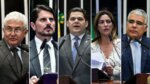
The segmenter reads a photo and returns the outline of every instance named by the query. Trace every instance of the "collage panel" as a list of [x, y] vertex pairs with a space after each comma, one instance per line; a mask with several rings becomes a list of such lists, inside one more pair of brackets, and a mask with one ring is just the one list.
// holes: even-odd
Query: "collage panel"
[[120, 36], [121, 28], [121, 10], [118, 6], [121, 8], [120, 3], [116, 1], [104, 0], [93, 0], [92, 3], [92, 20], [93, 25], [91, 29], [92, 32], [91, 37], [92, 35], [91, 52], [91, 64], [92, 80], [92, 84], [110, 83], [115, 84], [120, 84], [121, 82], [121, 34]]
[[[28, 7], [28, 0], [24, 1], [24, 0], [2, 0], [0, 1], [1, 9], [1, 30], [0, 35], [1, 39], [0, 44], [0, 84], [26, 84], [28, 83], [29, 69], [29, 59], [28, 38], [29, 33], [28, 32], [29, 29], [28, 24], [28, 12], [29, 14]], [[18, 2], [19, 3], [14, 3], [14, 2]]]
[[[91, 8], [91, 3], [90, 1], [78, 0], [60, 0], [59, 3], [60, 12], [64, 13], [64, 26], [62, 23], [63, 29], [61, 28], [64, 32], [64, 35], [60, 37], [59, 42], [60, 47], [59, 48], [59, 84], [90, 84], [91, 79], [90, 70], [90, 60], [91, 56], [90, 51], [90, 42], [91, 44], [90, 30], [91, 20], [90, 22], [91, 16], [91, 12], [90, 14]], [[64, 4], [61, 4], [62, 3]]]

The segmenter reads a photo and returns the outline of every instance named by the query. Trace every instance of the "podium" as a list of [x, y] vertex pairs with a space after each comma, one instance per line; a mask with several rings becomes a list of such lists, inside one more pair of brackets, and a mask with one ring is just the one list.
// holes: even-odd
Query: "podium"
[[57, 84], [57, 80], [58, 74], [56, 73], [48, 73], [50, 74], [45, 74], [42, 76], [40, 78], [37, 84]]
[[141, 74], [137, 74], [133, 77], [124, 83], [127, 84], [150, 84], [150, 74], [142, 73]]
[[59, 84], [76, 84], [76, 83], [70, 76], [66, 75], [62, 75], [60, 76], [59, 77]]
[[103, 72], [103, 71], [96, 68], [93, 68], [92, 71], [92, 82], [106, 81], [110, 80], [110, 77]]

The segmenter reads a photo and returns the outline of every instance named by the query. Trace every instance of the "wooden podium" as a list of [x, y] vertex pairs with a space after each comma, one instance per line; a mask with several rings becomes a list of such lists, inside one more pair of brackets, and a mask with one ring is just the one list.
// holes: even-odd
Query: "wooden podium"
[[76, 84], [76, 83], [70, 76], [66, 75], [61, 75], [63, 76], [59, 76], [59, 84]]
[[141, 74], [137, 74], [132, 78], [129, 80], [124, 83], [126, 84], [150, 84], [150, 74], [142, 73]]
[[58, 74], [56, 73], [51, 73], [47, 74], [44, 74], [44, 75], [40, 77], [40, 79], [37, 84], [57, 84], [57, 80]]

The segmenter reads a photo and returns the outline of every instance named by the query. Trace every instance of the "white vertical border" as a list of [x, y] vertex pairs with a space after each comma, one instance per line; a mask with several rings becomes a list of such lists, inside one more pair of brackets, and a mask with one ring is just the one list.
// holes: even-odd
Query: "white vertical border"
[[148, 20], [147, 27], [148, 25], [147, 30], [147, 37], [150, 37], [150, 0], [147, 0], [147, 10]]
[[[25, 14], [27, 18], [29, 17], [28, 14], [29, 10], [28, 12], [28, 1], [30, 0], [24, 0], [24, 14]], [[25, 40], [25, 44], [29, 44], [29, 35], [30, 35], [28, 31], [28, 35], [27, 33]], [[30, 29], [29, 24], [27, 24], [27, 28], [30, 32], [30, 30], [29, 27]], [[28, 19], [27, 19], [27, 23], [30, 23], [28, 21], [30, 20]]]
[[118, 12], [117, 10], [118, 20], [118, 35], [121, 39], [121, 28], [122, 30], [121, 21], [122, 23], [121, 18], [121, 14], [122, 12], [121, 7], [122, 9], [121, 4], [121, 0], [117, 0], [117, 6]]
[[67, 17], [67, 2], [68, 1], [64, 0], [64, 18], [65, 16], [64, 21], [64, 35], [68, 34], [65, 32], [67, 32], [67, 28], [66, 24], [67, 20], [66, 21]]
[[99, 0], [96, 0], [96, 4], [95, 2], [96, 6], [95, 4], [96, 8], [96, 13], [100, 12], [99, 11]]
[[49, 7], [53, 8], [53, 0], [49, 0]]
[[4, 35], [2, 31], [3, 31], [4, 24], [2, 23], [4, 23], [5, 11], [5, 0], [1, 0], [1, 26], [2, 30], [1, 28], [2, 32], [1, 30], [2, 36], [3, 38], [3, 34]]
[[83, 10], [84, 7], [83, 0], [80, 0], [80, 6]]
[[123, 34], [127, 33], [126, 32], [126, 26], [127, 14], [127, 0], [122, 0], [124, 1], [123, 4], [124, 2], [123, 6], [124, 4], [123, 9]]

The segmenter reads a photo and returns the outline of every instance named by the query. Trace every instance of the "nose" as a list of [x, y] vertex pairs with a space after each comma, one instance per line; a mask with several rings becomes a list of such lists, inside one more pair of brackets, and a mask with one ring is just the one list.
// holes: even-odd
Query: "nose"
[[11, 35], [15, 35], [15, 30], [12, 30], [11, 33]]
[[137, 25], [136, 21], [135, 23], [134, 21], [133, 26], [136, 27]]
[[104, 22], [104, 26], [108, 25], [108, 24], [105, 20]]

